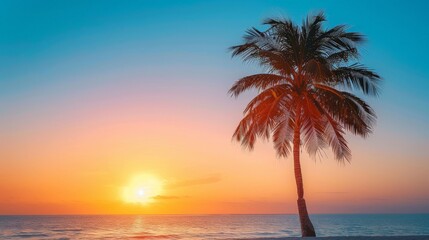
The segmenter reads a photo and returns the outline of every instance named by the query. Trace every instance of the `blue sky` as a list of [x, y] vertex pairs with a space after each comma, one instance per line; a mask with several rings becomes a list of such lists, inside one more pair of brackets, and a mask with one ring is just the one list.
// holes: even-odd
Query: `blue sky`
[[[244, 31], [251, 26], [261, 27], [260, 22], [267, 17], [286, 16], [300, 22], [306, 14], [323, 10], [329, 19], [327, 25], [348, 24], [352, 30], [364, 33], [368, 39], [362, 50], [363, 62], [380, 73], [385, 80], [379, 110], [393, 117], [398, 116], [419, 125], [429, 121], [429, 110], [425, 106], [429, 98], [426, 94], [429, 63], [426, 59], [429, 51], [426, 45], [429, 39], [429, 29], [424, 25], [429, 19], [427, 1], [360, 1], [348, 4], [332, 1], [204, 1], [2, 1], [0, 13], [0, 28], [2, 33], [0, 37], [0, 91], [3, 104], [11, 101], [23, 91], [30, 95], [39, 91], [53, 91], [57, 88], [65, 88], [74, 82], [76, 89], [96, 87], [101, 82], [108, 82], [105, 76], [123, 73], [144, 72], [146, 85], [160, 85], [150, 80], [150, 76], [161, 76], [167, 72], [179, 77], [166, 76], [163, 85], [180, 86], [184, 78], [198, 88], [199, 84], [214, 85], [225, 91], [237, 76], [248, 71], [238, 60], [231, 60], [227, 48], [239, 42]], [[206, 80], [203, 73], [219, 78]], [[99, 76], [88, 82], [84, 76]], [[429, 133], [426, 127], [422, 133]]]

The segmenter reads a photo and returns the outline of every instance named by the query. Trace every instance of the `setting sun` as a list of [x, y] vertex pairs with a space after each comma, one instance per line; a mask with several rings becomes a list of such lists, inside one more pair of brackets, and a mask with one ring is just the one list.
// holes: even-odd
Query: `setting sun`
[[151, 202], [158, 196], [162, 193], [163, 188], [163, 184], [161, 180], [152, 175], [143, 174], [139, 174], [131, 178], [127, 185], [123, 189], [122, 194], [122, 198], [124, 202], [129, 203], [138, 203], [142, 204]]

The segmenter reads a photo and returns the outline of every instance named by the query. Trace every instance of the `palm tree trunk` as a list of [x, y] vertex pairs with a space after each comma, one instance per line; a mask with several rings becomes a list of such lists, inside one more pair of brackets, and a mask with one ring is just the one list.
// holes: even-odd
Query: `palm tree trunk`
[[300, 120], [300, 111], [297, 111], [296, 124], [294, 131], [293, 145], [294, 163], [294, 169], [295, 177], [297, 188], [298, 198], [297, 202], [300, 222], [301, 226], [302, 237], [312, 237], [316, 236], [314, 228], [308, 214], [305, 200], [304, 199], [304, 195], [303, 182], [300, 163], [300, 129], [301, 125]]

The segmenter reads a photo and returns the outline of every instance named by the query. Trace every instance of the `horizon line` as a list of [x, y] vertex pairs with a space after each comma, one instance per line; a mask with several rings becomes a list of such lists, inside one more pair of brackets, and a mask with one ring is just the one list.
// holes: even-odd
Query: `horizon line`
[[[187, 213], [179, 214], [167, 214], [169, 213], [151, 214], [137, 213], [135, 214], [0, 214], [0, 217], [7, 216], [169, 216], [173, 215], [182, 216], [196, 216], [219, 215], [298, 215], [298, 213], [210, 213], [204, 214], [206, 213], [201, 213], [185, 214]], [[422, 214], [420, 215], [425, 215], [429, 214], [429, 212], [413, 213], [414, 212], [398, 213], [391, 212], [375, 213], [348, 213], [321, 213], [309, 214], [312, 215], [417, 215]]]

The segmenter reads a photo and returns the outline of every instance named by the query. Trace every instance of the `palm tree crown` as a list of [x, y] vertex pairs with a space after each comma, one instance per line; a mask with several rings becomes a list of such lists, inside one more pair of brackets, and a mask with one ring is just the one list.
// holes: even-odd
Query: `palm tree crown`
[[301, 27], [286, 19], [269, 19], [263, 22], [269, 27], [266, 31], [260, 31], [255, 28], [248, 30], [245, 35], [243, 44], [231, 47], [233, 56], [241, 56], [244, 61], [255, 61], [265, 68], [266, 73], [252, 75], [239, 79], [229, 91], [231, 95], [236, 96], [249, 89], [255, 89], [259, 92], [256, 97], [250, 101], [244, 111], [244, 117], [240, 122], [234, 134], [234, 138], [244, 146], [252, 149], [257, 138], [272, 139], [276, 151], [279, 156], [286, 157], [292, 152], [294, 130], [298, 128], [300, 142], [312, 156], [322, 148], [330, 146], [337, 160], [342, 161], [351, 159], [351, 153], [344, 136], [346, 130], [354, 134], [366, 137], [371, 131], [376, 118], [374, 111], [365, 101], [350, 92], [358, 90], [366, 95], [378, 95], [380, 76], [358, 62], [359, 54], [357, 46], [365, 40], [361, 34], [354, 32], [348, 32], [346, 26], [341, 25], [328, 29], [322, 28], [322, 23], [326, 20], [322, 12], [313, 17], [307, 17]]

